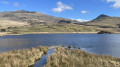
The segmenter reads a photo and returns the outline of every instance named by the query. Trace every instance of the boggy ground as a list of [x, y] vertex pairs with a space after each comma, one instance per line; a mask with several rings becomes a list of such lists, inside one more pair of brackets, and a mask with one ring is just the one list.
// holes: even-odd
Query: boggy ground
[[36, 60], [41, 58], [44, 53], [45, 55], [48, 51], [48, 47], [44, 47], [38, 46], [40, 47], [28, 49], [18, 50], [13, 50], [8, 52], [0, 53], [0, 67], [26, 67], [30, 66], [34, 64]]
[[120, 59], [118, 58], [116, 58], [111, 56], [103, 55], [99, 55], [88, 53], [84, 51], [79, 49], [75, 49], [71, 50], [67, 48], [59, 47], [61, 48], [57, 48], [56, 52], [51, 56], [47, 59], [47, 65], [46, 63], [45, 67], [120, 67]]

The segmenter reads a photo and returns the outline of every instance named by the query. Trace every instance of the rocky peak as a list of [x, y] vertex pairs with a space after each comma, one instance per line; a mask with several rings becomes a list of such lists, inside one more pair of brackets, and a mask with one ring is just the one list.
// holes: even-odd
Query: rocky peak
[[110, 17], [110, 16], [103, 14], [99, 15], [97, 18], [97, 19], [100, 18], [98, 19], [103, 18]]

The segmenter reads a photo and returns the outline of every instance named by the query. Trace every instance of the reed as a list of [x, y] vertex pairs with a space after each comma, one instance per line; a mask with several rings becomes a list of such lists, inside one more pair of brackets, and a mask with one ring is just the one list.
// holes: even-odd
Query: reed
[[13, 50], [8, 52], [0, 53], [0, 67], [27, 67], [32, 65], [36, 62], [34, 61], [41, 58], [43, 54], [47, 53], [48, 49], [47, 47], [41, 47], [40, 45], [40, 47], [28, 49], [17, 50]]
[[52, 56], [48, 57], [47, 61], [47, 65], [46, 63], [45, 67], [120, 67], [120, 59], [119, 58], [111, 57], [113, 56], [102, 55], [98, 55], [90, 53], [88, 53], [80, 49], [78, 49], [70, 50], [69, 48], [65, 48], [61, 47], [59, 49], [58, 47], [56, 51]]

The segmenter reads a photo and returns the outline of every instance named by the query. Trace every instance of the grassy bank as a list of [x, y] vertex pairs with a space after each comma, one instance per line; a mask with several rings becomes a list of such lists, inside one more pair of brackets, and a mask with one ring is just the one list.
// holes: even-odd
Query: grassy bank
[[100, 31], [108, 31], [112, 32], [116, 34], [120, 34], [119, 30], [118, 32], [119, 28], [115, 28], [117, 27], [113, 28], [109, 27], [111, 28], [102, 28], [101, 26], [99, 27], [98, 25], [98, 27], [91, 25], [84, 25], [72, 23], [68, 24], [64, 23], [54, 23], [52, 24], [42, 24], [28, 25], [23, 26], [11, 27], [1, 28], [0, 26], [0, 29], [3, 31], [0, 32], [0, 36], [7, 35], [14, 35], [29, 34], [47, 34], [51, 33], [49, 34], [53, 33], [57, 34], [55, 33], [96, 33]]
[[79, 49], [71, 50], [67, 48], [68, 49], [64, 48], [60, 47], [62, 48], [57, 48], [56, 52], [51, 56], [47, 59], [47, 65], [46, 63], [45, 67], [120, 67], [120, 59], [112, 57], [112, 56], [101, 55], [97, 55], [85, 52], [85, 51]]
[[47, 53], [48, 49], [47, 47], [41, 47], [40, 45], [40, 47], [28, 49], [18, 50], [13, 50], [8, 52], [2, 53], [0, 53], [0, 67], [27, 67], [33, 65], [38, 58], [39, 60], [42, 56], [42, 55]]

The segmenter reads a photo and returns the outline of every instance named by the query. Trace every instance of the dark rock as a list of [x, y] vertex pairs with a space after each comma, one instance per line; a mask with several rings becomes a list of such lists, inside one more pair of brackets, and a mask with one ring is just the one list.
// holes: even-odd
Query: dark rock
[[0, 29], [1, 32], [6, 32], [6, 29]]
[[65, 20], [60, 20], [59, 23], [71, 23], [71, 21]]
[[112, 34], [112, 32], [105, 31], [101, 31], [96, 34]]
[[71, 47], [72, 46], [68, 46], [69, 50]]

